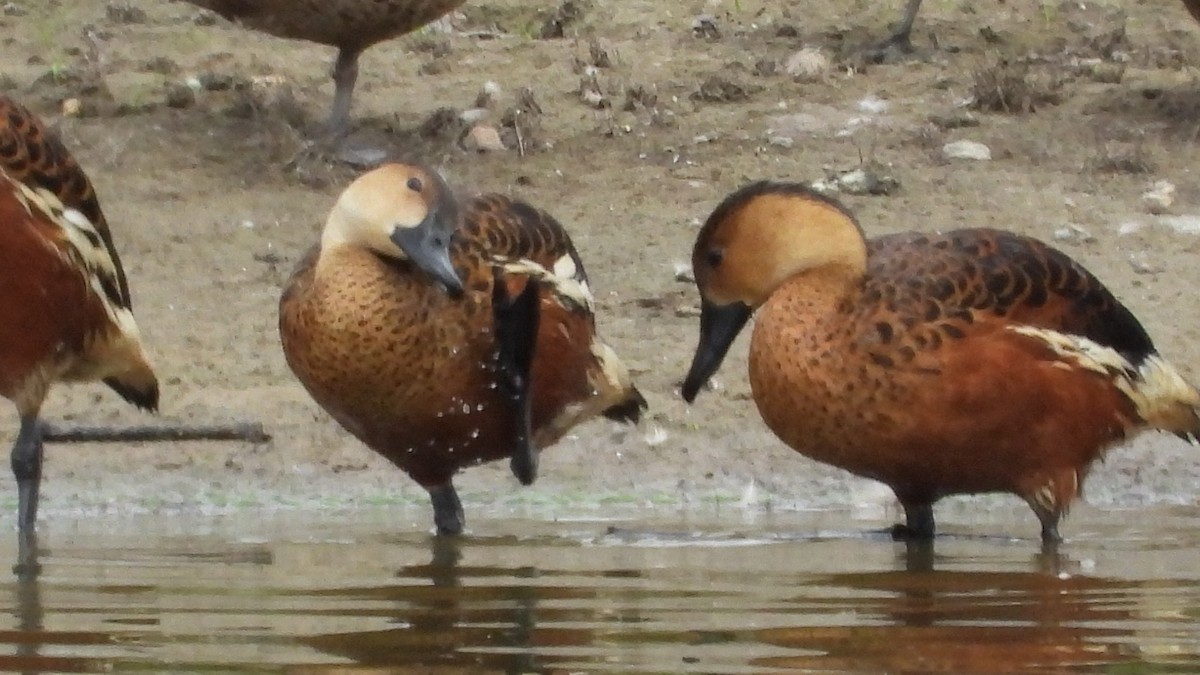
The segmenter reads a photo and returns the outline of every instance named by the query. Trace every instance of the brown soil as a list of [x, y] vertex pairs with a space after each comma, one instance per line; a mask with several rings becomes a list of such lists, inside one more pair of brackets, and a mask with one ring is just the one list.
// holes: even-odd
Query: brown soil
[[[600, 330], [635, 371], [652, 410], [640, 429], [593, 422], [547, 452], [538, 485], [520, 490], [502, 464], [468, 471], [460, 479], [469, 521], [493, 508], [557, 509], [634, 503], [674, 509], [736, 501], [779, 508], [840, 507], [891, 508], [889, 492], [791, 453], [764, 428], [748, 395], [743, 338], [719, 375], [720, 386], [689, 409], [676, 393], [696, 337], [695, 288], [676, 279], [676, 266], [686, 263], [697, 225], [722, 196], [747, 180], [763, 177], [812, 181], [862, 167], [900, 184], [886, 195], [844, 195], [869, 233], [991, 225], [1050, 239], [1094, 270], [1141, 317], [1165, 354], [1198, 380], [1197, 234], [1200, 212], [1200, 81], [1200, 30], [1179, 2], [928, 2], [917, 22], [915, 58], [884, 64], [865, 64], [854, 48], [883, 33], [904, 3], [756, 0], [590, 2], [562, 25], [563, 38], [541, 37], [554, 6], [520, 0], [471, 0], [448, 24], [378, 46], [364, 54], [354, 111], [358, 144], [384, 145], [437, 166], [465, 192], [499, 190], [547, 207], [569, 226], [598, 290]], [[409, 503], [413, 527], [430, 526], [424, 492], [343, 432], [307, 396], [284, 365], [275, 328], [277, 297], [294, 260], [313, 242], [336, 194], [356, 172], [303, 141], [329, 109], [331, 49], [245, 31], [180, 2], [145, 0], [107, 4], [82, 0], [17, 0], [0, 14], [0, 86], [53, 122], [96, 182], [133, 287], [136, 314], [163, 381], [163, 419], [195, 422], [261, 419], [275, 439], [262, 445], [216, 442], [133, 445], [55, 445], [48, 450], [44, 513]], [[1092, 474], [1092, 503], [1194, 502], [1200, 491], [1200, 462], [1183, 442], [1154, 434], [1118, 451]], [[101, 386], [58, 387], [45, 409], [49, 419], [112, 424], [148, 423]], [[488, 117], [513, 150], [480, 154], [460, 147], [461, 126], [438, 109], [466, 110], [489, 79], [500, 86]], [[822, 49], [833, 65], [811, 76], [789, 76], [787, 59], [804, 46]], [[1141, 195], [1160, 178], [1177, 186], [1168, 215], [1147, 214]], [[940, 148], [957, 139], [990, 145], [991, 161], [946, 160]], [[1021, 529], [1034, 532], [1034, 520], [1008, 497]], [[711, 13], [716, 31], [692, 29], [703, 12]], [[0, 506], [15, 503], [15, 490], [0, 484]], [[66, 99], [79, 99], [79, 115], [61, 115]], [[962, 106], [975, 95], [983, 110]], [[527, 87], [537, 106], [521, 103]]]

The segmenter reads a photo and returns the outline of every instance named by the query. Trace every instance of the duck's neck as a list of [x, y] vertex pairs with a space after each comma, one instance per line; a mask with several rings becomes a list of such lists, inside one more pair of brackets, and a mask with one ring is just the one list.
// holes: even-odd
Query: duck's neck
[[845, 266], [822, 266], [793, 275], [777, 289], [757, 313], [750, 346], [748, 367], [751, 389], [759, 410], [767, 424], [795, 448], [807, 447], [814, 442], [811, 430], [801, 435], [795, 422], [798, 401], [819, 407], [845, 361], [847, 332], [843, 309], [852, 306], [862, 288], [862, 273]]
[[350, 248], [367, 251], [388, 259], [404, 259], [403, 252], [388, 237], [384, 229], [364, 226], [354, 220], [355, 216], [344, 209], [335, 209], [330, 215], [322, 232], [320, 246], [321, 260], [329, 259], [336, 251]]
[[330, 215], [322, 232], [321, 243], [321, 250], [326, 251], [350, 243], [350, 237], [351, 227], [344, 214], [336, 209]]
[[809, 269], [795, 274], [781, 284], [772, 295], [767, 304], [777, 299], [786, 300], [787, 304], [810, 315], [820, 314], [835, 311], [861, 289], [865, 273], [862, 266], [838, 263]]

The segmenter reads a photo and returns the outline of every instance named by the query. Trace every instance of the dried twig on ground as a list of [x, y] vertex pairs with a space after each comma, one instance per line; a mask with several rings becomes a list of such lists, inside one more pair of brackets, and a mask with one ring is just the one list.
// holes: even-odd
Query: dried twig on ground
[[258, 443], [269, 441], [271, 437], [259, 422], [238, 422], [227, 424], [197, 425], [165, 425], [118, 427], [75, 425], [65, 425], [46, 423], [43, 427], [43, 437], [45, 441], [62, 442], [119, 442], [208, 440], [212, 441], [231, 440]]

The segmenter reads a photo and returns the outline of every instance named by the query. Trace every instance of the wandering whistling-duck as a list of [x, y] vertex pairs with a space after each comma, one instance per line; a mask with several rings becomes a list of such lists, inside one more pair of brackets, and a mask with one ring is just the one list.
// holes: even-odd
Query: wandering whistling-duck
[[934, 536], [933, 504], [944, 495], [1008, 491], [1022, 497], [1039, 517], [1045, 542], [1058, 542], [1058, 521], [1079, 493], [1089, 465], [1109, 446], [1149, 427], [1169, 431], [1194, 442], [1200, 430], [1200, 393], [1160, 356], [1139, 321], [1087, 270], [1064, 254], [1034, 239], [990, 229], [966, 229], [937, 234], [902, 233], [866, 240], [854, 217], [839, 203], [794, 183], [755, 182], [729, 195], [708, 218], [694, 245], [693, 266], [702, 301], [699, 344], [681, 393], [691, 403], [753, 312], [758, 310], [750, 347], [749, 376], [755, 402], [768, 426], [799, 453], [890, 485], [906, 511], [906, 524], [895, 533], [923, 539]]
[[209, 9], [228, 19], [279, 37], [305, 40], [336, 47], [338, 52], [333, 71], [335, 94], [327, 127], [335, 135], [347, 130], [352, 96], [358, 73], [358, 58], [363, 51], [377, 43], [403, 35], [439, 18], [463, 4], [466, 0], [188, 0], [192, 4]]
[[406, 472], [430, 493], [438, 533], [457, 534], [464, 527], [462, 508], [451, 477], [462, 467], [507, 457], [520, 483], [529, 484], [536, 478], [538, 449], [555, 442], [573, 425], [600, 414], [623, 421], [636, 421], [646, 404], [614, 352], [596, 338], [592, 297], [583, 265], [563, 227], [544, 211], [499, 195], [479, 196], [461, 206], [437, 172], [416, 166], [388, 164], [358, 177], [339, 197], [327, 221], [321, 240], [299, 263], [280, 300], [280, 329], [286, 361], [315, 400], [352, 434]]
[[50, 387], [56, 381], [101, 380], [136, 407], [156, 410], [159, 394], [157, 379], [145, 355], [131, 310], [125, 277], [91, 183], [60, 141], [28, 110], [9, 99], [0, 98], [0, 317], [0, 394], [16, 404], [21, 425], [11, 456], [19, 494], [18, 522], [21, 531], [30, 531], [35, 524], [43, 453], [39, 412]]

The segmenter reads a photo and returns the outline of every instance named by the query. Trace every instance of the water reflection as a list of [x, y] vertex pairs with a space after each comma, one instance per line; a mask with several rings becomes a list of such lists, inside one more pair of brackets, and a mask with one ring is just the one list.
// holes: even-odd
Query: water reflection
[[12, 603], [15, 626], [9, 630], [0, 630], [0, 644], [15, 646], [11, 654], [0, 654], [0, 672], [39, 673], [54, 672], [65, 673], [99, 672], [103, 666], [93, 659], [43, 652], [68, 650], [72, 647], [85, 647], [107, 642], [110, 636], [92, 631], [45, 631], [44, 612], [41, 594], [40, 576], [42, 568], [39, 562], [40, 551], [36, 532], [19, 534], [17, 562], [13, 566], [13, 581], [10, 585], [13, 599]]
[[[1051, 551], [1032, 557], [1029, 572], [937, 571], [932, 546], [908, 545], [900, 570], [836, 575], [811, 579], [806, 585], [851, 591], [852, 598], [838, 598], [841, 611], [857, 612], [861, 625], [772, 628], [757, 632], [752, 639], [805, 652], [799, 655], [758, 659], [753, 663], [772, 668], [812, 669], [875, 672], [998, 673], [1101, 667], [1140, 659], [1131, 626], [1137, 619], [1139, 583], [1068, 574], [1059, 570], [1075, 565], [1068, 557]], [[802, 592], [791, 599], [801, 605], [812, 603], [812, 593]]]
[[[614, 632], [604, 626], [610, 622], [629, 622], [629, 617], [610, 614], [609, 610], [596, 610], [600, 603], [615, 608], [629, 600], [643, 601], [653, 597], [689, 597], [688, 591], [631, 591], [619, 581], [636, 579], [637, 570], [592, 570], [580, 573], [536, 565], [462, 565], [464, 548], [487, 558], [489, 550], [528, 546], [562, 554], [565, 541], [522, 541], [515, 538], [430, 538], [431, 562], [401, 567], [388, 585], [322, 591], [318, 594], [391, 607], [386, 617], [391, 628], [361, 632], [327, 633], [304, 638], [302, 642], [321, 651], [343, 657], [363, 667], [447, 668], [454, 672], [475, 669], [520, 673], [541, 672], [552, 666], [560, 652], [584, 654], [603, 650], [597, 644], [599, 633]], [[346, 672], [342, 666], [327, 668], [308, 668], [298, 672]], [[618, 579], [618, 584], [605, 584], [606, 579]]]
[[608, 530], [602, 523], [543, 524], [495, 522], [493, 533], [455, 539], [390, 534], [390, 523], [315, 524], [310, 520], [247, 534], [242, 524], [157, 535], [145, 532], [63, 537], [50, 547], [32, 550], [43, 565], [19, 566], [8, 583], [8, 625], [0, 625], [0, 670], [35, 673], [113, 670], [323, 673], [436, 672], [569, 672], [573, 670], [752, 673], [777, 671], [970, 673], [1200, 670], [1200, 643], [1194, 618], [1200, 614], [1200, 571], [1192, 518], [1185, 533], [1117, 533], [1031, 556], [1027, 542], [965, 537], [938, 541], [937, 550], [848, 534], [796, 535], [799, 527], [785, 531], [697, 526]]
[[[367, 633], [341, 633], [316, 636], [305, 643], [365, 666], [402, 668], [439, 666], [521, 672], [622, 663], [618, 654], [626, 648], [673, 646], [680, 656], [671, 666], [678, 670], [804, 669], [825, 672], [899, 672], [976, 673], [1028, 672], [1040, 669], [1105, 670], [1117, 664], [1137, 664], [1155, 656], [1140, 649], [1135, 626], [1144, 619], [1144, 603], [1175, 584], [1166, 581], [1143, 582], [1073, 574], [1081, 565], [1053, 548], [1028, 557], [1026, 571], [938, 570], [938, 558], [931, 544], [896, 545], [895, 569], [805, 576], [787, 581], [769, 576], [743, 580], [746, 596], [764, 591], [755, 582], [766, 584], [775, 597], [767, 603], [743, 606], [725, 599], [717, 588], [724, 574], [714, 569], [714, 583], [700, 588], [635, 592], [597, 587], [558, 588], [548, 580], [561, 571], [534, 568], [460, 567], [463, 541], [435, 541], [431, 564], [406, 567], [396, 575], [401, 579], [428, 578], [433, 588], [454, 591], [417, 593], [408, 585], [356, 590], [357, 597], [385, 598], [404, 608], [391, 618], [398, 627]], [[732, 610], [732, 627], [722, 629], [672, 621], [669, 599]], [[756, 644], [788, 652], [736, 661], [729, 654], [753, 654]], [[751, 617], [779, 625], [748, 630], [736, 625]], [[544, 606], [553, 602], [580, 605], [574, 612]], [[477, 584], [487, 579], [509, 579], [504, 585]], [[1195, 648], [1183, 660], [1195, 663]], [[642, 576], [627, 569], [626, 578]]]
[[[530, 650], [530, 637], [536, 626], [536, 590], [528, 584], [463, 588], [463, 576], [482, 578], [503, 575], [518, 579], [537, 575], [534, 569], [501, 570], [494, 568], [465, 569], [461, 567], [463, 539], [458, 538], [430, 537], [432, 555], [429, 563], [404, 566], [395, 573], [396, 582], [381, 586], [328, 590], [318, 594], [387, 605], [394, 608], [385, 618], [394, 627], [362, 632], [345, 632], [321, 634], [303, 638], [302, 642], [324, 652], [348, 659], [361, 666], [452, 666], [456, 669], [472, 667], [521, 672], [534, 672], [539, 669]], [[511, 648], [512, 653], [486, 654], [458, 651], [463, 646]], [[469, 612], [465, 608], [480, 603], [490, 606]], [[302, 672], [321, 672], [325, 669], [309, 668]]]

